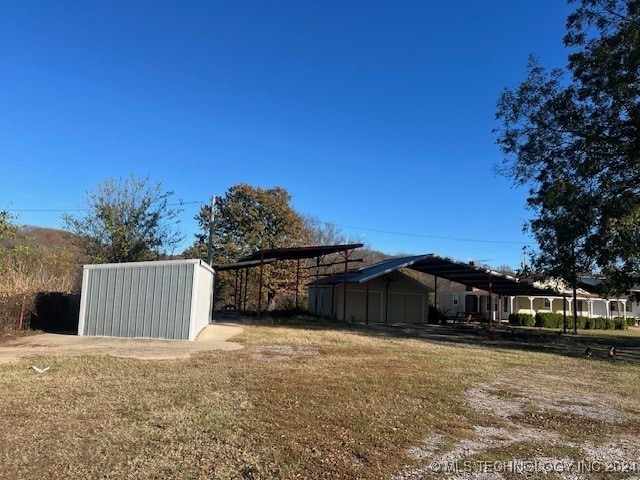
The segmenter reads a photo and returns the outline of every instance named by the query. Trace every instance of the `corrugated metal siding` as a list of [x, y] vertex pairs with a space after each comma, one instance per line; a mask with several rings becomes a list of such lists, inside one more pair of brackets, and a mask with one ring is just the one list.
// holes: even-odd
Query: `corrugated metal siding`
[[189, 340], [189, 331], [194, 269], [198, 266], [191, 263], [153, 264], [88, 269], [85, 273], [89, 276], [86, 285], [86, 306], [83, 335], [94, 336], [139, 337]]

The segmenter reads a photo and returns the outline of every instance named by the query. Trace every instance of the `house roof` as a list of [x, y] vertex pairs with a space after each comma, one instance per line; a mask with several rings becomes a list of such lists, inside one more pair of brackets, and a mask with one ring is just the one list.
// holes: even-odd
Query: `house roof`
[[558, 292], [548, 288], [540, 288], [514, 277], [497, 272], [488, 268], [462, 262], [432, 254], [427, 254], [388, 259], [345, 274], [340, 274], [324, 279], [319, 282], [323, 284], [362, 283], [366, 282], [402, 268], [408, 268], [442, 278], [471, 287], [501, 295], [558, 295]]
[[349, 283], [364, 283], [387, 274], [408, 266], [414, 260], [423, 256], [412, 256], [410, 257], [403, 257], [387, 259], [377, 263], [344, 273], [337, 274], [318, 281], [322, 284], [338, 284], [346, 282]]

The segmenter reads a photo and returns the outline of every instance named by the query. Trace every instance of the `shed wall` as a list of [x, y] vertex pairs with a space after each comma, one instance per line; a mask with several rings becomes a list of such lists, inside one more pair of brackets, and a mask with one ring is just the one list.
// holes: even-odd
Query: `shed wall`
[[193, 289], [194, 293], [192, 305], [191, 321], [188, 340], [194, 340], [202, 329], [208, 325], [212, 317], [214, 284], [214, 276], [205, 268], [197, 264], [194, 273], [194, 278]]
[[213, 282], [213, 273], [196, 261], [169, 261], [165, 262], [143, 262], [139, 263], [85, 266], [83, 273], [83, 285], [78, 334], [82, 335], [101, 336], [156, 338], [186, 340], [193, 339], [209, 321]]

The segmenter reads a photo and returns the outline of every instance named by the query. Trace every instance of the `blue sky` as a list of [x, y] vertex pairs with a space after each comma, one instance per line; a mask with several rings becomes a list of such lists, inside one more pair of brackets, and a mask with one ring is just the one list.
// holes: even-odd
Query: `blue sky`
[[265, 187], [281, 186], [290, 192], [297, 212], [339, 225], [345, 234], [385, 253], [435, 253], [465, 260], [475, 259], [494, 266], [518, 266], [528, 239], [520, 230], [529, 214], [525, 208], [526, 190], [512, 188], [509, 181], [494, 174], [492, 166], [501, 159], [493, 133], [496, 101], [501, 90], [524, 79], [527, 56], [534, 52], [547, 67], [565, 66], [567, 56], [561, 42], [569, 6], [561, 1], [463, 0], [456, 2], [407, 1], [121, 1], [93, 2], [6, 0], [0, 1], [0, 208], [18, 213], [18, 223], [61, 227], [61, 210], [79, 208], [84, 193], [108, 178], [149, 175], [188, 203], [181, 222], [188, 247], [197, 228], [193, 218], [201, 204], [239, 182]]

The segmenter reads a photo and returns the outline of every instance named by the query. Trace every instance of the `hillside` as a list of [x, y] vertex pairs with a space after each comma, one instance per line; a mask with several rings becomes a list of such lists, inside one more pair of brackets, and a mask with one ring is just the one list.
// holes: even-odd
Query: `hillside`
[[0, 270], [2, 274], [0, 278], [0, 332], [15, 329], [19, 324], [21, 316], [25, 322], [33, 311], [37, 295], [50, 292], [62, 292], [66, 293], [79, 292], [81, 283], [82, 266], [87, 260], [77, 243], [74, 235], [61, 230], [32, 226], [20, 226], [5, 235], [0, 242]]

